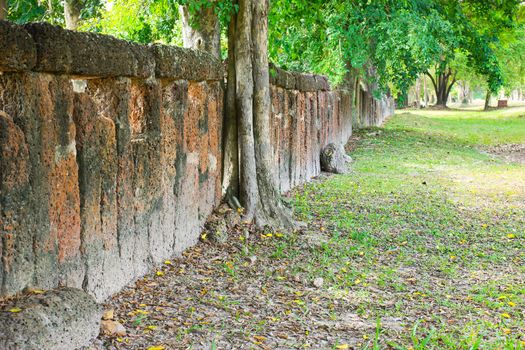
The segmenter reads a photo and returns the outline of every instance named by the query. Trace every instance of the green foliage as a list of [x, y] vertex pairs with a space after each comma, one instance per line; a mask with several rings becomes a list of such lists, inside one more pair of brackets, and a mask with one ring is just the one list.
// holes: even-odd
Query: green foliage
[[141, 43], [159, 42], [177, 44], [181, 44], [178, 8], [176, 2], [169, 0], [118, 0], [107, 4], [104, 8], [100, 10], [100, 17], [87, 21], [82, 24], [81, 29], [90, 31], [94, 31], [112, 35], [116, 37]]
[[[8, 2], [9, 12], [8, 19], [17, 23], [22, 24], [30, 22], [39, 22], [43, 21], [58, 25], [65, 26], [64, 15], [64, 8], [62, 0], [51, 0], [47, 1], [29, 0], [12, 0]], [[82, 20], [87, 20], [99, 16], [102, 4], [101, 0], [80, 0], [82, 7], [80, 18]]]
[[57, 0], [45, 1], [43, 2], [35, 0], [17, 0], [15, 1], [8, 1], [8, 19], [20, 24], [38, 21], [46, 21], [54, 24], [58, 24], [62, 25], [64, 23], [63, 14], [63, 6], [62, 1]]
[[518, 2], [514, 0], [498, 1], [498, 6], [492, 1], [423, 0], [403, 1], [384, 0], [378, 1], [312, 1], [307, 4], [301, 1], [274, 0], [270, 17], [270, 54], [273, 61], [287, 68], [305, 71], [310, 70], [328, 75], [333, 82], [340, 83], [351, 66], [372, 82], [377, 82], [380, 90], [392, 89], [394, 93], [402, 94], [407, 91], [419, 74], [432, 70], [438, 73], [447, 70], [458, 54], [462, 54], [477, 74], [484, 76], [490, 89], [496, 92], [503, 82], [500, 64], [494, 50], [498, 43], [500, 32], [513, 25]]

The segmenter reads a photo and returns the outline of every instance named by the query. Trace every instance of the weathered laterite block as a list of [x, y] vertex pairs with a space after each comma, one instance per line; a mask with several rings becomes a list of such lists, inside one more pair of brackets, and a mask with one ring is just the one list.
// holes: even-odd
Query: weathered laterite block
[[223, 66], [221, 62], [208, 53], [190, 49], [184, 49], [179, 47], [162, 45], [155, 44], [150, 47], [155, 59], [156, 66], [155, 70], [155, 74], [157, 78], [171, 79], [175, 80], [180, 79], [184, 79], [192, 81], [205, 81], [222, 80], [224, 76]]
[[35, 71], [90, 77], [115, 77], [119, 76], [147, 78], [153, 74], [154, 66], [153, 56], [146, 47], [121, 40], [109, 36], [92, 33], [71, 31], [45, 23], [30, 23], [23, 27], [31, 36], [36, 46], [37, 56]]
[[7, 21], [0, 20], [0, 71], [25, 71], [30, 70], [36, 65], [36, 46], [32, 38], [26, 30]]

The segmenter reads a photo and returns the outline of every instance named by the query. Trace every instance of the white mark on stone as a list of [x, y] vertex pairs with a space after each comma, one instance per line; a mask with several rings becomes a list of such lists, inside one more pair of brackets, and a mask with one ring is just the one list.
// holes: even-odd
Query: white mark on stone
[[213, 154], [209, 153], [208, 156], [208, 158], [209, 170], [214, 173], [217, 168], [217, 160], [215, 156]]
[[199, 154], [195, 152], [192, 152], [187, 154], [187, 164], [194, 165], [198, 165], [199, 163]]

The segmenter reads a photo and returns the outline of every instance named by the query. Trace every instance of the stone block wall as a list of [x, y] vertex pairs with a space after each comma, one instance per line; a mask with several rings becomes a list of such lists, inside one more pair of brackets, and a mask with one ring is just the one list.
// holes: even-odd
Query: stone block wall
[[[79, 33], [40, 23], [19, 26], [0, 20], [0, 181], [0, 296], [13, 294], [31, 286], [47, 289], [62, 285], [81, 288], [102, 301], [156, 265], [196, 243], [205, 220], [221, 199], [221, 153], [224, 71], [221, 63], [208, 54], [192, 50], [160, 45], [143, 46], [92, 33]], [[345, 142], [351, 134], [356, 117], [368, 119], [358, 114], [351, 91], [331, 91], [325, 77], [292, 73], [272, 68], [272, 136], [276, 172], [282, 193], [320, 173], [319, 152], [329, 142]]]
[[168, 46], [141, 46], [99, 35], [73, 32], [44, 24], [32, 24], [22, 27], [0, 22], [0, 207], [0, 295], [13, 294], [31, 285], [46, 289], [62, 285], [80, 287], [102, 300], [144, 273], [154, 265], [196, 243], [203, 223], [221, 198], [221, 137], [223, 98], [221, 63], [205, 53]]
[[304, 183], [321, 173], [320, 160], [319, 156], [322, 148], [330, 143], [346, 143], [352, 133], [353, 113], [351, 97], [351, 92], [344, 90], [331, 91], [327, 80], [324, 76], [292, 73], [281, 70], [277, 68], [272, 68], [271, 83], [272, 113], [271, 117], [272, 129], [272, 142], [274, 146], [274, 155], [276, 174], [281, 192], [285, 192], [296, 186]]

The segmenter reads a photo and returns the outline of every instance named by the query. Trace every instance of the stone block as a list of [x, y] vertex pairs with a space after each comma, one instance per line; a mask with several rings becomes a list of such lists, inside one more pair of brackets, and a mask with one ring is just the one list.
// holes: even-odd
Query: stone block
[[118, 76], [129, 77], [139, 77], [146, 78], [153, 74], [154, 63], [152, 54], [145, 46], [131, 43], [110, 36], [93, 33], [66, 30], [60, 27], [45, 23], [28, 23], [24, 27], [32, 37], [36, 46], [37, 58], [35, 71], [63, 74], [79, 77], [114, 77]]
[[31, 70], [36, 64], [36, 47], [32, 38], [26, 30], [22, 26], [16, 25], [10, 22], [0, 20], [0, 71], [22, 71]]
[[91, 296], [81, 290], [72, 288], [63, 288], [47, 291], [42, 294], [31, 294], [25, 295], [9, 303], [0, 312], [0, 348], [8, 350], [64, 350], [77, 349], [83, 346], [87, 346], [99, 334], [102, 309]]
[[192, 81], [205, 81], [222, 80], [224, 76], [224, 68], [221, 62], [210, 54], [202, 51], [173, 46], [161, 45], [156, 44], [150, 47], [155, 59], [155, 73], [157, 78], [178, 80], [180, 79]]

